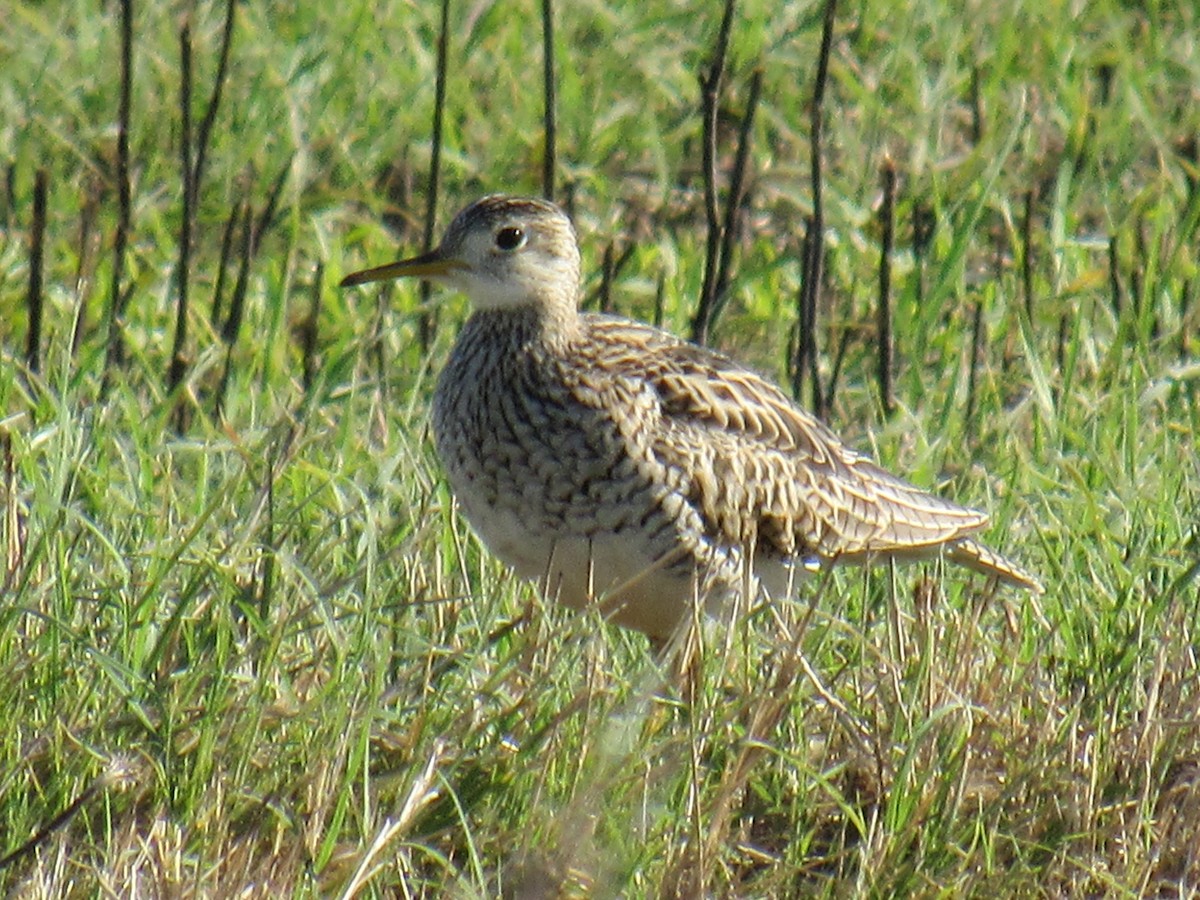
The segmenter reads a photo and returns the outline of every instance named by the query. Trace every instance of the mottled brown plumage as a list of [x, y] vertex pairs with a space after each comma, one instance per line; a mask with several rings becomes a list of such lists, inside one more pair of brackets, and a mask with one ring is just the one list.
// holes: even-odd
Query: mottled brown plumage
[[575, 234], [566, 213], [544, 201], [493, 196], [469, 206], [456, 217], [439, 248], [424, 256], [349, 276], [343, 285], [411, 275], [436, 280], [469, 294], [475, 306], [439, 379], [434, 399], [433, 422], [438, 452], [463, 512], [489, 548], [526, 578], [539, 580], [547, 594], [573, 606], [596, 602], [615, 621], [662, 639], [670, 635], [697, 598], [714, 610], [746, 590], [786, 596], [798, 576], [828, 563], [942, 555], [1019, 587], [1041, 590], [1034, 578], [972, 538], [988, 517], [912, 486], [848, 447], [774, 385], [722, 355], [633, 320], [579, 312], [580, 258]]

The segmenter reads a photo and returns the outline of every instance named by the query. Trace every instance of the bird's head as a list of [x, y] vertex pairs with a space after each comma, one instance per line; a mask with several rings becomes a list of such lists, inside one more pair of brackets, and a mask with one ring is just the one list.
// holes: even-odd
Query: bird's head
[[580, 281], [580, 257], [575, 232], [567, 214], [555, 204], [541, 200], [493, 195], [482, 199], [465, 208], [455, 217], [438, 247], [426, 254], [349, 275], [340, 284], [348, 286], [402, 277], [423, 278], [466, 293], [478, 310], [511, 309], [540, 304], [552, 308], [575, 307]]

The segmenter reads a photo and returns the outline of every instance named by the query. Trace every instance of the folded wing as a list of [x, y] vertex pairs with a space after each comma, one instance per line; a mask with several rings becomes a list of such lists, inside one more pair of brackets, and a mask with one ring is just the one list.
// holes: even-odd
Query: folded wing
[[[603, 368], [641, 382], [658, 397], [661, 413], [657, 433], [650, 436], [654, 454], [673, 472], [717, 539], [745, 542], [753, 539], [758, 548], [789, 556], [808, 554], [834, 559], [916, 552], [961, 539], [985, 526], [988, 516], [929, 493], [888, 472], [863, 455], [847, 447], [828, 428], [793, 403], [774, 385], [717, 353], [678, 340], [635, 322], [598, 316], [587, 318], [598, 347], [604, 348]], [[629, 347], [647, 351], [631, 356]]]

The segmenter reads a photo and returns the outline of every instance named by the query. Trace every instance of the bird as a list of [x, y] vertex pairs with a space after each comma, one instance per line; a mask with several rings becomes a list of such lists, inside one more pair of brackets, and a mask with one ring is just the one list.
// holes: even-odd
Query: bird
[[546, 597], [574, 608], [596, 607], [607, 619], [665, 642], [700, 609], [716, 618], [739, 598], [787, 596], [801, 580], [834, 564], [942, 556], [1004, 583], [1041, 593], [1039, 580], [976, 539], [989, 516], [914, 486], [850, 447], [770, 380], [717, 351], [683, 340], [659, 328], [618, 316], [581, 311], [581, 257], [577, 235], [567, 212], [548, 200], [489, 194], [461, 210], [431, 252], [345, 276], [342, 287], [398, 278], [424, 279], [467, 295], [473, 307], [438, 378], [432, 401], [432, 428], [438, 457], [464, 517], [488, 549], [525, 579], [537, 582]]

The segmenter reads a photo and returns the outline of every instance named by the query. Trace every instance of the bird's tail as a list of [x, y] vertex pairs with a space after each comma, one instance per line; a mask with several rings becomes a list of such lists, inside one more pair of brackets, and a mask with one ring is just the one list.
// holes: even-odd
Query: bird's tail
[[1030, 590], [1037, 594], [1044, 593], [1044, 588], [1037, 578], [983, 544], [971, 538], [965, 538], [949, 546], [946, 556], [949, 560], [998, 579], [1002, 582], [1013, 586]]

